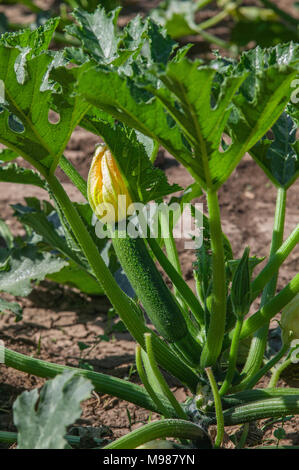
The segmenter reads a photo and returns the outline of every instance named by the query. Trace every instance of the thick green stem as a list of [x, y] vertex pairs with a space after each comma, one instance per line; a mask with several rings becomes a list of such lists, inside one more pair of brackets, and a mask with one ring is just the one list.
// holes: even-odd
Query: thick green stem
[[169, 388], [164, 378], [157, 365], [153, 349], [152, 342], [152, 336], [150, 333], [146, 333], [145, 338], [146, 350], [151, 367], [156, 379], [158, 382], [164, 394], [168, 399], [173, 408], [178, 416], [183, 419], [188, 419], [188, 417], [175, 397]]
[[[139, 316], [133, 303], [120, 288], [109, 270], [105, 264], [98, 250], [86, 228], [76, 209], [71, 202], [62, 186], [55, 176], [49, 174], [47, 181], [72, 229], [96, 277], [110, 301], [120, 316], [129, 331], [138, 343], [144, 348], [144, 333], [150, 331], [143, 323]], [[157, 360], [159, 364], [194, 390], [198, 379], [191, 369], [176, 356], [168, 348], [156, 335], [153, 339]]]
[[170, 437], [177, 438], [181, 438], [193, 440], [204, 440], [208, 446], [208, 440], [202, 428], [195, 424], [184, 420], [165, 419], [165, 420], [150, 423], [118, 439], [104, 448], [105, 449], [133, 449], [145, 443], [156, 439]]
[[85, 198], [87, 201], [87, 184], [83, 177], [82, 177], [74, 167], [64, 155], [62, 155], [59, 161], [59, 165], [62, 170], [68, 177]]
[[[269, 322], [267, 322], [255, 332], [252, 340], [249, 353], [242, 373], [248, 378], [248, 380], [256, 374], [260, 368], [262, 363], [267, 343], [269, 326]], [[276, 206], [271, 246], [270, 251], [270, 259], [281, 246], [283, 239], [286, 204], [286, 190], [283, 188], [278, 188], [277, 195]], [[264, 289], [261, 301], [261, 308], [275, 295], [278, 275], [278, 271], [274, 271], [272, 277]]]
[[209, 214], [209, 220], [211, 241], [212, 257], [213, 287], [213, 300], [209, 326], [206, 343], [203, 350], [201, 358], [201, 366], [204, 368], [208, 366], [212, 366], [217, 360], [221, 352], [225, 329], [226, 315], [226, 282], [225, 265], [223, 241], [219, 206], [217, 192], [213, 190], [207, 190], [207, 198]]
[[274, 272], [276, 272], [299, 242], [299, 223], [290, 235], [276, 252], [269, 260], [267, 264], [255, 279], [252, 283], [251, 287], [252, 293], [252, 301], [256, 298], [263, 289], [267, 283], [271, 280]]
[[209, 367], [205, 369], [205, 370], [209, 380], [213, 395], [216, 414], [217, 429], [217, 433], [214, 446], [218, 449], [221, 445], [224, 435], [224, 424], [222, 407], [221, 398], [218, 389], [217, 385], [212, 369]]
[[292, 362], [291, 358], [290, 358], [285, 361], [279, 366], [277, 368], [274, 372], [272, 376], [268, 386], [269, 388], [273, 388], [276, 387], [278, 381], [282, 372], [288, 367], [292, 364]]
[[[271, 320], [276, 314], [280, 312], [282, 308], [290, 302], [299, 292], [299, 272], [280, 292], [263, 307], [250, 317], [246, 319], [243, 325], [240, 336], [240, 341], [251, 335], [253, 333], [259, 328], [263, 325]], [[232, 338], [232, 331], [229, 336]]]
[[153, 389], [149, 382], [146, 374], [143, 367], [141, 353], [141, 349], [140, 345], [136, 345], [136, 365], [137, 371], [142, 382], [143, 383], [146, 390], [153, 401], [156, 405], [158, 409], [160, 409], [164, 417], [171, 417], [169, 414], [169, 410], [165, 407], [163, 403]]
[[230, 350], [229, 357], [229, 363], [228, 368], [225, 379], [221, 387], [219, 393], [221, 397], [226, 394], [232, 382], [235, 373], [237, 360], [238, 348], [239, 342], [239, 338], [243, 322], [243, 318], [238, 318], [236, 324]]
[[[87, 378], [93, 383], [95, 390], [100, 393], [108, 394], [133, 403], [144, 408], [161, 413], [162, 412], [151, 399], [147, 392], [142, 387], [124, 380], [100, 373], [51, 363], [24, 355], [6, 348], [4, 348], [4, 362], [6, 366], [11, 367], [17, 370], [40, 377], [48, 378], [52, 378], [66, 370], [76, 370], [78, 374]], [[164, 398], [160, 396], [159, 399], [167, 409], [168, 413], [174, 416], [173, 410]]]

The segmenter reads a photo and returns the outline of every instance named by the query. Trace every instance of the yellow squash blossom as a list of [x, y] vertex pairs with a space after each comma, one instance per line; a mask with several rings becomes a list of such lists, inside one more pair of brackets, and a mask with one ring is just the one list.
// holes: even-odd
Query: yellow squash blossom
[[100, 220], [104, 216], [104, 221], [108, 223], [114, 223], [127, 218], [128, 212], [128, 208], [132, 203], [129, 193], [114, 158], [106, 144], [100, 144], [96, 150], [91, 165], [88, 177], [88, 183], [87, 190], [89, 203], [94, 212]]

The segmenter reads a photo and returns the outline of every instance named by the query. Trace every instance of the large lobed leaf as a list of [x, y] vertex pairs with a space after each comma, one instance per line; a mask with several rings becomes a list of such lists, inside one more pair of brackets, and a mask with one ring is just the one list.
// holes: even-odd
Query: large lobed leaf
[[[203, 187], [218, 189], [229, 176], [245, 153], [253, 147], [274, 124], [288, 103], [292, 90], [290, 85], [298, 70], [299, 46], [291, 44], [263, 51], [259, 48], [243, 54], [238, 64], [230, 63], [228, 67], [220, 67], [216, 65], [204, 66], [199, 62], [192, 62], [179, 54], [163, 69], [162, 65], [151, 69], [156, 81], [141, 80], [139, 75], [128, 77], [113, 67], [107, 68], [88, 63], [81, 67], [81, 72], [78, 76], [78, 85], [77, 90], [88, 102], [156, 141], [163, 146], [183, 164]], [[230, 143], [225, 143], [223, 139], [229, 133]]]
[[67, 443], [64, 437], [67, 427], [75, 422], [80, 416], [82, 411], [80, 405], [81, 402], [89, 397], [93, 387], [90, 381], [84, 377], [75, 376], [76, 371], [64, 371], [63, 373], [48, 381], [42, 388], [39, 395], [37, 388], [31, 391], [25, 391], [18, 397], [13, 406], [14, 422], [18, 430], [18, 449], [63, 449], [67, 447]]
[[[218, 75], [222, 75], [220, 91], [216, 99], [213, 90], [217, 76], [213, 65], [206, 67], [186, 59], [170, 62], [161, 78], [166, 87], [153, 91], [158, 96], [181, 127], [194, 149], [196, 159], [200, 161], [201, 167], [201, 173], [197, 175], [202, 181], [204, 187], [213, 187], [217, 189], [228, 177], [243, 156], [266, 132], [276, 121], [287, 104], [291, 94], [291, 83], [298, 71], [299, 51], [299, 47], [291, 44], [263, 51], [258, 48], [242, 55], [239, 65], [226, 68], [225, 73], [219, 69]], [[223, 138], [229, 126], [232, 143], [223, 145]]]
[[118, 75], [117, 70], [113, 69], [109, 70], [102, 67], [96, 67], [91, 62], [82, 67], [82, 73], [79, 77], [77, 90], [89, 103], [110, 114], [115, 118], [145, 135], [155, 140], [170, 152], [174, 156], [184, 161], [192, 160], [192, 154], [181, 133], [168, 113], [164, 110], [163, 105], [145, 90], [137, 86], [131, 78]]
[[[47, 49], [50, 37], [53, 33], [57, 23], [50, 20], [51, 27], [47, 28], [49, 23], [37, 31], [47, 31], [47, 34], [41, 34], [29, 43], [31, 45], [27, 49], [23, 47], [29, 37], [27, 30], [14, 36], [7, 36], [0, 42], [0, 80], [4, 82], [5, 92], [5, 101], [0, 113], [0, 141], [8, 147], [26, 159], [44, 173], [55, 168], [73, 130], [87, 110], [88, 105], [75, 98], [64, 100], [62, 92], [60, 100], [57, 99], [55, 105], [60, 119], [58, 123], [54, 124], [50, 122], [48, 116], [52, 107], [51, 98], [52, 91], [46, 85], [45, 80], [49, 66], [53, 59], [50, 53], [44, 53], [37, 55], [42, 49]], [[9, 46], [10, 42], [15, 47]]]

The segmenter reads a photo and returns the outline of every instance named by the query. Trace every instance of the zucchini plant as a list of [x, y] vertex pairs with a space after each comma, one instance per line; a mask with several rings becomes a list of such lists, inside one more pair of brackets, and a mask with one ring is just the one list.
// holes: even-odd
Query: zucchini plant
[[[134, 448], [160, 438], [171, 437], [184, 440], [188, 446], [207, 447], [211, 445], [208, 432], [210, 426], [216, 424], [217, 432], [214, 447], [222, 447], [225, 426], [299, 413], [299, 394], [297, 388], [276, 388], [280, 372], [293, 353], [293, 341], [297, 336], [299, 279], [298, 273], [277, 293], [278, 270], [299, 242], [299, 224], [286, 239], [284, 229], [287, 191], [299, 175], [297, 130], [299, 105], [291, 101], [293, 82], [298, 74], [299, 46], [293, 43], [279, 45], [270, 49], [257, 48], [244, 53], [238, 61], [217, 57], [209, 63], [187, 59], [188, 47], [179, 48], [153, 20], [136, 17], [121, 32], [117, 28], [118, 9], [108, 14], [100, 7], [93, 13], [75, 9], [76, 24], [68, 28], [68, 33], [80, 41], [81, 47], [55, 52], [47, 48], [57, 25], [53, 19], [35, 31], [4, 35], [0, 42], [0, 79], [4, 82], [5, 96], [0, 115], [0, 140], [14, 157], [21, 156], [37, 170], [58, 211], [83, 255], [88, 271], [99, 284], [136, 342], [136, 366], [143, 386], [88, 370], [75, 369], [75, 374], [89, 379], [97, 392], [110, 394], [156, 412], [165, 418], [149, 424], [106, 446], [110, 449]], [[262, 260], [254, 257], [247, 246], [241, 259], [234, 259], [229, 241], [222, 231], [218, 192], [247, 152], [251, 155], [277, 189], [277, 199], [271, 247], [264, 268], [256, 276], [253, 269]], [[145, 204], [159, 201], [182, 190], [179, 203], [190, 202], [204, 192], [209, 212], [203, 216], [203, 244], [196, 248], [197, 261], [194, 266], [196, 294], [184, 281], [174, 240], [172, 221], [168, 235], [135, 237], [128, 236], [126, 212], [128, 204]], [[90, 231], [78, 206], [71, 201], [55, 173], [58, 165], [88, 200], [93, 211], [101, 219], [98, 204], [110, 204], [121, 213], [113, 232], [111, 221], [103, 225], [112, 241], [116, 255], [135, 291], [137, 298], [130, 298], [119, 286], [105, 262], [94, 236]], [[78, 124], [106, 142], [96, 149], [87, 184], [63, 154], [72, 133]], [[44, 377], [53, 377], [69, 368], [23, 355], [1, 346], [6, 366]], [[194, 181], [189, 188], [169, 184], [163, 172], [152, 165], [160, 145], [188, 170]], [[292, 320], [282, 322], [284, 341], [280, 351], [268, 360], [265, 356], [270, 320], [283, 309], [291, 311]], [[183, 403], [179, 403], [168, 386], [161, 369], [176, 377], [193, 395]], [[274, 367], [275, 371], [267, 389], [253, 388]], [[239, 351], [246, 341], [250, 343], [242, 369], [237, 368]], [[172, 283], [173, 291], [168, 288], [156, 266], [156, 261]], [[48, 110], [53, 110], [61, 117], [57, 124], [49, 123]], [[22, 444], [22, 430], [26, 428], [18, 411], [16, 419]], [[253, 301], [261, 294], [260, 307], [253, 314], [250, 310]], [[127, 202], [120, 208], [118, 196], [126, 196]], [[65, 260], [72, 259], [73, 254], [65, 252]], [[23, 419], [29, 418], [23, 409]], [[190, 212], [196, 215], [196, 206]]]

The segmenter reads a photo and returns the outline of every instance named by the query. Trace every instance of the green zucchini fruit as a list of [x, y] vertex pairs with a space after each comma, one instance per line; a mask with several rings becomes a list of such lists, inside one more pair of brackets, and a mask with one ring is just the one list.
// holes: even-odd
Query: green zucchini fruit
[[147, 250], [144, 240], [140, 237], [136, 238], [131, 238], [126, 232], [116, 229], [112, 238], [113, 245], [117, 256], [131, 284], [135, 291], [152, 323], [162, 337], [175, 346], [183, 355], [186, 361], [196, 368], [200, 361], [201, 348], [188, 330], [184, 317], [177, 302], [172, 294], [169, 290], [155, 264]]

